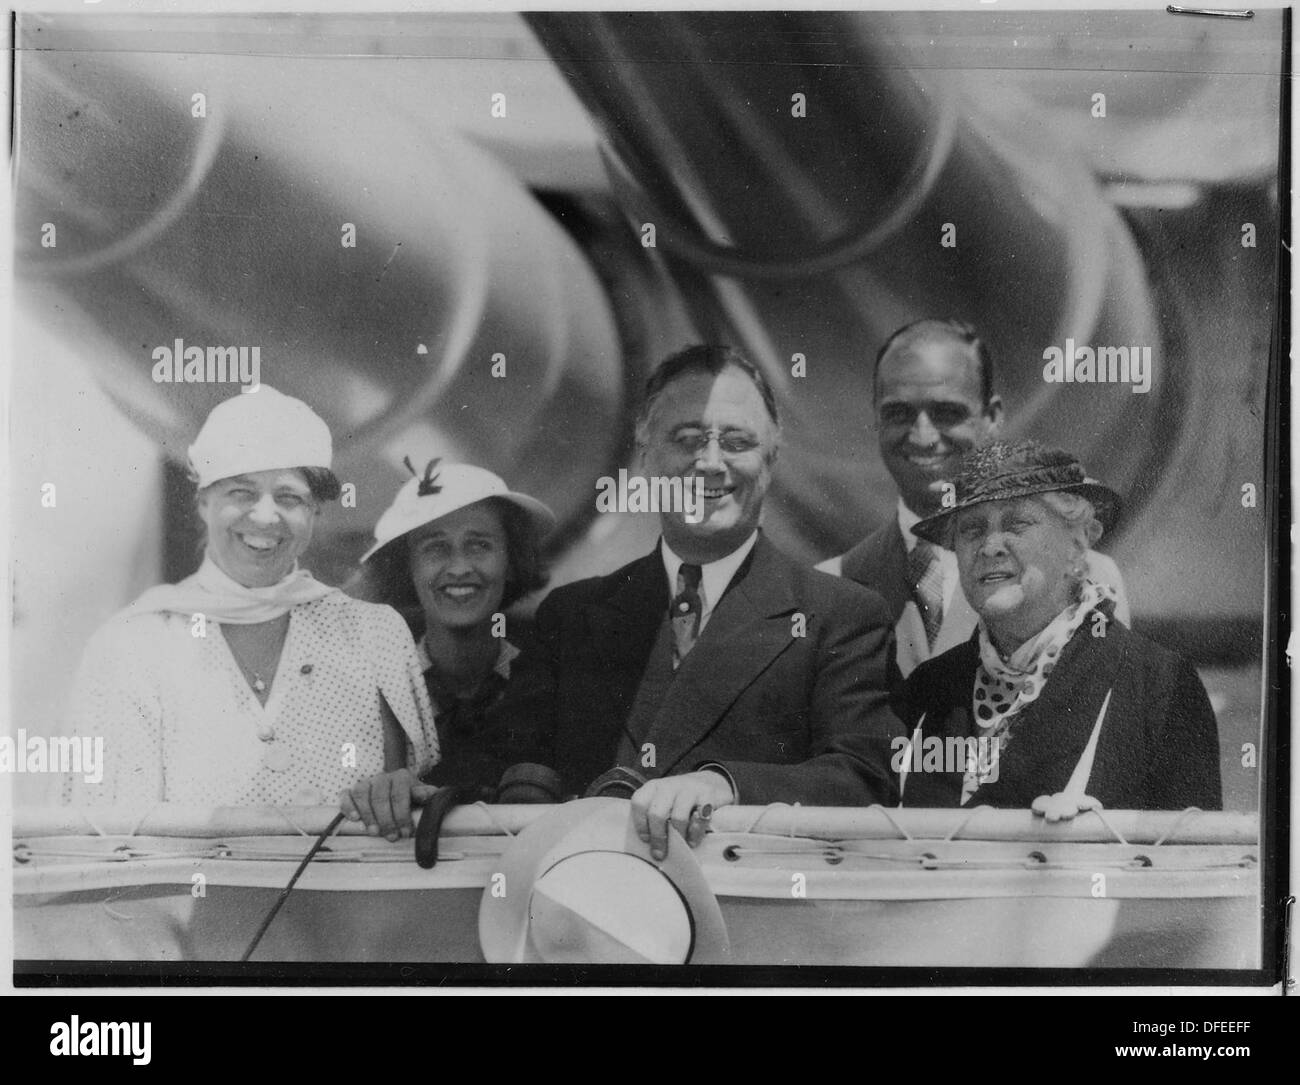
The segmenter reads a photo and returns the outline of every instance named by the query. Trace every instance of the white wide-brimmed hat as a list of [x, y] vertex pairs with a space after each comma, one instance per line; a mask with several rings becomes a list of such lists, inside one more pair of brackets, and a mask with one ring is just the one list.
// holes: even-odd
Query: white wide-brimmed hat
[[510, 843], [501, 857], [498, 876], [484, 889], [479, 916], [480, 945], [488, 963], [615, 964], [725, 964], [730, 958], [729, 940], [719, 904], [694, 853], [681, 836], [670, 827], [666, 859], [657, 862], [633, 829], [630, 802], [620, 798], [589, 798], [564, 803], [525, 827]]
[[262, 384], [255, 391], [238, 393], [213, 408], [188, 451], [189, 462], [201, 489], [221, 479], [262, 471], [312, 467], [329, 469], [332, 465], [332, 441], [330, 431], [322, 419], [304, 402]]
[[[426, 467], [423, 475], [417, 475], [404, 484], [389, 507], [380, 517], [374, 531], [375, 543], [360, 559], [364, 563], [390, 543], [414, 530], [467, 506], [491, 498], [501, 498], [522, 509], [529, 517], [539, 538], [550, 532], [557, 523], [555, 515], [545, 504], [527, 495], [511, 491], [500, 477], [482, 468], [466, 464], [443, 464], [435, 458]], [[415, 473], [408, 458], [407, 467]]]

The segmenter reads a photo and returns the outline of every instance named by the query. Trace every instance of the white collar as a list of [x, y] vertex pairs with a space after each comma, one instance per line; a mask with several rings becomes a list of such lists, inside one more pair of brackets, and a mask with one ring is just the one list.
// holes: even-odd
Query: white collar
[[[916, 524], [927, 518], [912, 511], [900, 497], [897, 504], [897, 517], [899, 526], [904, 542], [906, 551], [910, 553], [916, 546], [918, 539], [913, 530]], [[942, 558], [947, 555], [953, 555], [951, 550], [936, 543], [931, 543]]]
[[910, 553], [915, 547], [918, 540], [913, 531], [914, 526], [924, 518], [911, 510], [900, 496], [897, 503], [897, 519], [904, 542], [906, 551]]
[[[759, 532], [755, 530], [741, 546], [719, 560], [702, 565], [703, 614], [711, 612], [733, 578], [756, 544]], [[669, 546], [666, 541], [661, 539], [661, 554], [668, 580], [670, 598], [676, 594], [678, 573], [684, 561]]]
[[[507, 681], [510, 677], [510, 663], [521, 653], [519, 649], [505, 639], [501, 638], [499, 655], [494, 667], [495, 672]], [[422, 672], [431, 669], [434, 665], [428, 653], [424, 638], [422, 635], [416, 646], [418, 660]]]

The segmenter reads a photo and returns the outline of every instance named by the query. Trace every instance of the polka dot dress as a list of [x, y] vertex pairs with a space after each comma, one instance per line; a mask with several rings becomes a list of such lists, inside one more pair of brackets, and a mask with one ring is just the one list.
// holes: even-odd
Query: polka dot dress
[[89, 643], [72, 698], [72, 733], [104, 738], [105, 779], [97, 785], [73, 776], [64, 793], [73, 804], [144, 804], [165, 801], [199, 805], [334, 804], [340, 791], [384, 769], [381, 690], [406, 734], [408, 766], [418, 768], [436, 756], [437, 742], [432, 710], [410, 632], [396, 611], [334, 594], [290, 610], [290, 625], [266, 705], [261, 704], [243, 676], [217, 623], [209, 621], [203, 636], [195, 636], [190, 616], [170, 613], [139, 614], [110, 621]]

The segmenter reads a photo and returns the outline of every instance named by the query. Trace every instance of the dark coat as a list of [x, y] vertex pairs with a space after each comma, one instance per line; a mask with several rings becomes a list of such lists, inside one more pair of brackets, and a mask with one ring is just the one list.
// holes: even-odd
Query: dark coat
[[761, 537], [714, 609], [698, 641], [675, 674], [668, 673], [661, 698], [628, 727], [641, 682], [666, 624], [670, 594], [659, 549], [609, 575], [559, 587], [539, 606], [535, 632], [538, 650], [517, 659], [506, 701], [509, 711], [535, 723], [551, 746], [550, 761], [571, 793], [582, 793], [594, 779], [618, 763], [620, 749], [640, 751], [648, 741], [655, 750], [653, 767], [625, 757], [623, 763], [651, 777], [696, 771], [705, 762], [718, 762], [733, 776], [742, 803], [798, 802], [811, 805], [864, 805], [896, 801], [895, 781], [888, 765], [891, 741], [903, 732], [887, 701], [893, 658], [891, 620], [879, 596], [856, 585], [800, 567]]
[[891, 517], [889, 521], [866, 536], [841, 557], [841, 575], [878, 592], [886, 602], [892, 619], [897, 621], [912, 596], [908, 580], [908, 557], [905, 543], [896, 517]]
[[422, 782], [441, 787], [456, 784], [467, 784], [486, 789], [494, 789], [506, 768], [513, 764], [538, 760], [531, 729], [518, 727], [501, 718], [499, 711], [506, 683], [494, 672], [474, 699], [458, 700], [441, 688], [431, 668], [424, 674], [434, 708], [440, 755], [439, 763], [421, 774]]
[[[421, 781], [441, 787], [456, 784], [473, 785], [491, 793], [496, 788], [504, 771], [513, 764], [540, 761], [544, 752], [538, 748], [535, 729], [518, 718], [502, 713], [502, 705], [518, 655], [505, 668], [493, 668], [472, 698], [459, 699], [444, 686], [434, 666], [425, 669], [424, 676], [434, 713], [440, 754], [438, 763], [421, 774]], [[521, 653], [527, 651], [531, 641], [529, 636], [520, 632], [520, 623], [512, 621], [510, 642]]]
[[[986, 782], [966, 804], [1028, 809], [1036, 797], [1063, 791], [1084, 751], [1108, 690], [1113, 692], [1099, 738], [1087, 793], [1110, 809], [1181, 810], [1189, 806], [1214, 811], [1222, 807], [1217, 724], [1205, 690], [1190, 663], [1109, 617], [1109, 607], [1100, 611], [1108, 620], [1101, 626], [1089, 616], [1067, 644], [1037, 699], [1029, 704], [1011, 726], [1009, 741], [1000, 753], [997, 780]], [[979, 657], [977, 635], [920, 666], [910, 675], [894, 704], [910, 733], [924, 712], [923, 737], [965, 737], [977, 735], [971, 704]], [[907, 758], [911, 771], [904, 786], [903, 803], [908, 806], [951, 807], [960, 804], [963, 772], [915, 771], [915, 758]]]

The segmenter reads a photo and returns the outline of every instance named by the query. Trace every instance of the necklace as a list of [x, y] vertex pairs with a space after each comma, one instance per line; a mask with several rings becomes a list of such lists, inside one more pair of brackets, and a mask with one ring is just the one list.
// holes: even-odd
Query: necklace
[[223, 633], [227, 644], [246, 681], [261, 701], [265, 702], [270, 685], [274, 680], [288, 631], [288, 623], [277, 623], [277, 627], [267, 631], [269, 635], [250, 636], [248, 631], [243, 630], [236, 632], [223, 626]]
[[[261, 704], [266, 704], [270, 683], [275, 680], [288, 631], [288, 623], [284, 622], [279, 628], [270, 631], [270, 637], [250, 637], [247, 631], [239, 631], [232, 637], [223, 625], [223, 632], [230, 652], [244, 678]], [[256, 721], [258, 738], [262, 744], [262, 766], [276, 773], [288, 771], [292, 767], [293, 758], [287, 743], [277, 740], [276, 730], [267, 719], [260, 718]], [[244, 652], [255, 654], [256, 666], [243, 657]]]
[[270, 683], [273, 679], [277, 669], [275, 665], [265, 668], [265, 678], [262, 672], [254, 669], [235, 653], [235, 659], [248, 684], [261, 701], [265, 702]]

